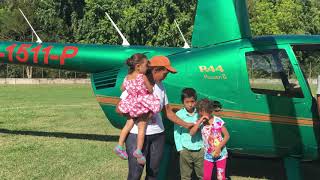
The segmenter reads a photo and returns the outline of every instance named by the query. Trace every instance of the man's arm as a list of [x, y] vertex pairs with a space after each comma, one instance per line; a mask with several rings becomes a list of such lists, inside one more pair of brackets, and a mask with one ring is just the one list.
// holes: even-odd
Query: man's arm
[[180, 119], [172, 110], [172, 109], [168, 103], [167, 106], [166, 104], [164, 109], [163, 107], [163, 112], [169, 120], [178, 125], [182, 126], [187, 129], [190, 129], [193, 125], [193, 123], [188, 123]]

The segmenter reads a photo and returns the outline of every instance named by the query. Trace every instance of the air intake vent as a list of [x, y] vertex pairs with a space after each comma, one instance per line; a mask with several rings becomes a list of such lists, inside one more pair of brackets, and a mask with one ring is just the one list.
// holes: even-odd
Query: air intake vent
[[95, 86], [97, 90], [99, 89], [110, 88], [115, 86], [116, 84], [117, 76], [120, 69], [113, 69], [111, 70], [110, 70], [98, 73], [95, 73], [92, 75]]

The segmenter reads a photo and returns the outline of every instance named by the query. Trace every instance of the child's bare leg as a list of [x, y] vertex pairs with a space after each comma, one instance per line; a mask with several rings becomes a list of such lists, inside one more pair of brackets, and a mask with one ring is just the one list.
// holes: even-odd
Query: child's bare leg
[[137, 158], [137, 162], [140, 164], [144, 165], [146, 161], [146, 160], [141, 150], [142, 150], [144, 142], [145, 136], [145, 131], [147, 124], [149, 115], [148, 114], [142, 115], [144, 116], [139, 117], [138, 122], [138, 128], [137, 145], [137, 149], [134, 151], [133, 156], [135, 156]]
[[132, 118], [131, 118], [129, 119], [128, 119], [125, 125], [121, 131], [120, 134], [118, 143], [120, 146], [124, 146], [124, 142], [125, 142], [127, 136], [132, 128], [133, 128], [134, 122]]
[[125, 150], [124, 145], [125, 140], [127, 136], [132, 128], [134, 124], [134, 122], [132, 118], [129, 118], [126, 123], [122, 130], [121, 131], [118, 144], [114, 149], [115, 154], [121, 158], [122, 159], [127, 159], [128, 157], [128, 156]]
[[145, 135], [145, 131], [147, 123], [148, 122], [144, 119], [139, 119], [138, 124], [138, 129], [137, 144], [137, 149], [142, 150], [144, 142]]

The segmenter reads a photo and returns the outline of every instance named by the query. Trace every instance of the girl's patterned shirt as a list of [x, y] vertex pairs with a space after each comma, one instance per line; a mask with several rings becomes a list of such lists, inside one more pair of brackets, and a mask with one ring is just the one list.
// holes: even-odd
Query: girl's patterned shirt
[[204, 155], [204, 159], [211, 162], [215, 162], [227, 158], [227, 150], [225, 145], [221, 150], [220, 156], [216, 158], [212, 157], [214, 156], [212, 155], [215, 150], [215, 146], [216, 147], [221, 143], [223, 139], [221, 131], [224, 124], [224, 121], [219, 117], [214, 116], [213, 119], [214, 117], [213, 123], [210, 125], [204, 125], [202, 128], [201, 132], [204, 145], [204, 151], [205, 151]]

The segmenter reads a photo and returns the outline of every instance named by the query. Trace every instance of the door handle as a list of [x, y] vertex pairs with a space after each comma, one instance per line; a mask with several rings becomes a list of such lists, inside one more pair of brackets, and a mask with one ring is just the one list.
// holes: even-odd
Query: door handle
[[260, 99], [261, 97], [261, 95], [260, 94], [256, 94], [256, 100]]

